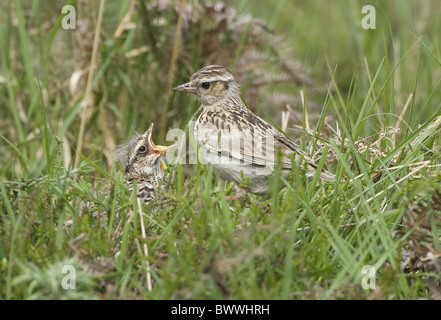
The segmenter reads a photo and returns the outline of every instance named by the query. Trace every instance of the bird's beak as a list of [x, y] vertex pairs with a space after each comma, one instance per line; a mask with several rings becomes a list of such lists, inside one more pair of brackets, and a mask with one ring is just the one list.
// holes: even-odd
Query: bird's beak
[[192, 93], [196, 93], [196, 87], [190, 82], [183, 84], [174, 88], [171, 89], [174, 91], [180, 91]]
[[160, 168], [162, 173], [164, 174], [167, 167], [167, 166], [164, 160], [160, 159]]
[[176, 146], [175, 144], [168, 146], [155, 145], [152, 139], [152, 131], [154, 124], [152, 123], [146, 133], [148, 135], [149, 149], [150, 149], [152, 153], [157, 153], [162, 155], [170, 149]]

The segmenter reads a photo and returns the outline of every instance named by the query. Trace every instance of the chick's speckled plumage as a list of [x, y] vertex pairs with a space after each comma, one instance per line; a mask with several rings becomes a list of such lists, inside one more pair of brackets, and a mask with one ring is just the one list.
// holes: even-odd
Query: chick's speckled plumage
[[163, 170], [165, 163], [162, 158], [162, 154], [172, 147], [156, 146], [151, 139], [153, 123], [148, 130], [143, 134], [135, 133], [133, 137], [127, 142], [121, 145], [117, 150], [116, 155], [117, 159], [123, 163], [124, 169], [124, 177], [128, 187], [132, 192], [136, 181], [137, 187], [137, 196], [147, 204], [154, 196], [164, 175]]
[[[280, 149], [282, 156], [282, 173], [285, 177], [292, 168], [292, 164], [289, 155], [293, 154], [296, 161], [303, 159], [308, 163], [308, 176], [313, 176], [317, 170], [317, 166], [309, 156], [298, 146], [271, 125], [250, 111], [242, 100], [239, 86], [235, 80], [230, 69], [222, 66], [212, 65], [203, 68], [192, 75], [188, 83], [178, 86], [173, 90], [188, 92], [196, 95], [202, 104], [203, 110], [196, 123], [194, 130], [195, 139], [203, 153], [205, 162], [212, 164], [221, 173], [221, 177], [234, 182], [238, 186], [246, 182], [242, 177], [248, 180], [247, 191], [261, 195], [269, 192], [269, 184], [268, 179], [272, 174], [275, 165], [277, 150]], [[325, 180], [334, 181], [336, 176], [324, 170], [320, 172], [320, 177]]]

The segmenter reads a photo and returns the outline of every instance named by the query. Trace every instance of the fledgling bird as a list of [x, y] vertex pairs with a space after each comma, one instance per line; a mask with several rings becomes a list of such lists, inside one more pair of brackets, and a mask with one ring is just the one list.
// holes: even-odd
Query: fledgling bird
[[133, 191], [135, 180], [137, 185], [137, 196], [147, 204], [154, 196], [164, 175], [164, 170], [166, 167], [165, 161], [162, 159], [162, 155], [176, 145], [166, 146], [155, 145], [152, 140], [152, 134], [153, 124], [151, 124], [148, 130], [143, 134], [135, 133], [133, 137], [127, 142], [118, 147], [116, 151], [116, 158], [123, 163], [124, 169], [123, 175], [129, 190]]
[[[194, 129], [194, 135], [206, 163], [213, 164], [214, 168], [220, 171], [221, 178], [234, 182], [239, 194], [244, 194], [240, 186], [246, 186], [245, 190], [258, 195], [264, 195], [270, 191], [269, 180], [275, 167], [277, 149], [282, 152], [282, 174], [285, 178], [292, 168], [291, 159], [287, 156], [293, 153], [296, 161], [305, 160], [308, 164], [307, 176], [312, 177], [317, 170], [317, 166], [311, 158], [297, 145], [287, 138], [273, 126], [250, 111], [241, 98], [240, 88], [232, 74], [231, 70], [223, 66], [211, 65], [203, 68], [192, 75], [189, 82], [174, 88], [171, 90], [187, 92], [196, 95], [202, 104], [203, 110], [196, 122]], [[323, 170], [319, 173], [322, 180], [335, 181], [335, 175]]]

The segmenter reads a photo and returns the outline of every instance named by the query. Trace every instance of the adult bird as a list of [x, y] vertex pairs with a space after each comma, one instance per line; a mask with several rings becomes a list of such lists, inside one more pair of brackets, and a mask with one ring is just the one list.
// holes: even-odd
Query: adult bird
[[[182, 91], [196, 95], [202, 104], [203, 110], [196, 122], [194, 129], [194, 136], [206, 163], [212, 164], [220, 173], [221, 178], [234, 182], [239, 195], [244, 195], [245, 190], [258, 195], [268, 194], [270, 188], [269, 179], [272, 175], [276, 163], [278, 149], [281, 153], [281, 173], [285, 178], [293, 167], [289, 156], [294, 155], [295, 161], [307, 161], [307, 176], [313, 177], [317, 170], [317, 166], [311, 158], [297, 145], [286, 137], [273, 126], [249, 110], [242, 99], [240, 89], [230, 69], [226, 67], [217, 65], [211, 65], [203, 68], [192, 75], [189, 82], [171, 89], [177, 91]], [[320, 173], [321, 180], [335, 181], [336, 176], [323, 169]], [[244, 191], [240, 186], [245, 187]]]

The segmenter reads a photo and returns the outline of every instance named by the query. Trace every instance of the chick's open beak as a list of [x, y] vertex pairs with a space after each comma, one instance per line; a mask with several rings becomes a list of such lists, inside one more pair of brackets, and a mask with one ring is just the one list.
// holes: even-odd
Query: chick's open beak
[[174, 88], [171, 89], [174, 91], [180, 91], [192, 93], [196, 93], [196, 87], [190, 82], [183, 84]]
[[164, 154], [166, 152], [170, 149], [176, 146], [175, 145], [175, 144], [168, 146], [155, 145], [152, 139], [152, 135], [153, 123], [152, 123], [149, 128], [147, 132], [148, 136], [149, 148], [150, 149], [152, 153]]

